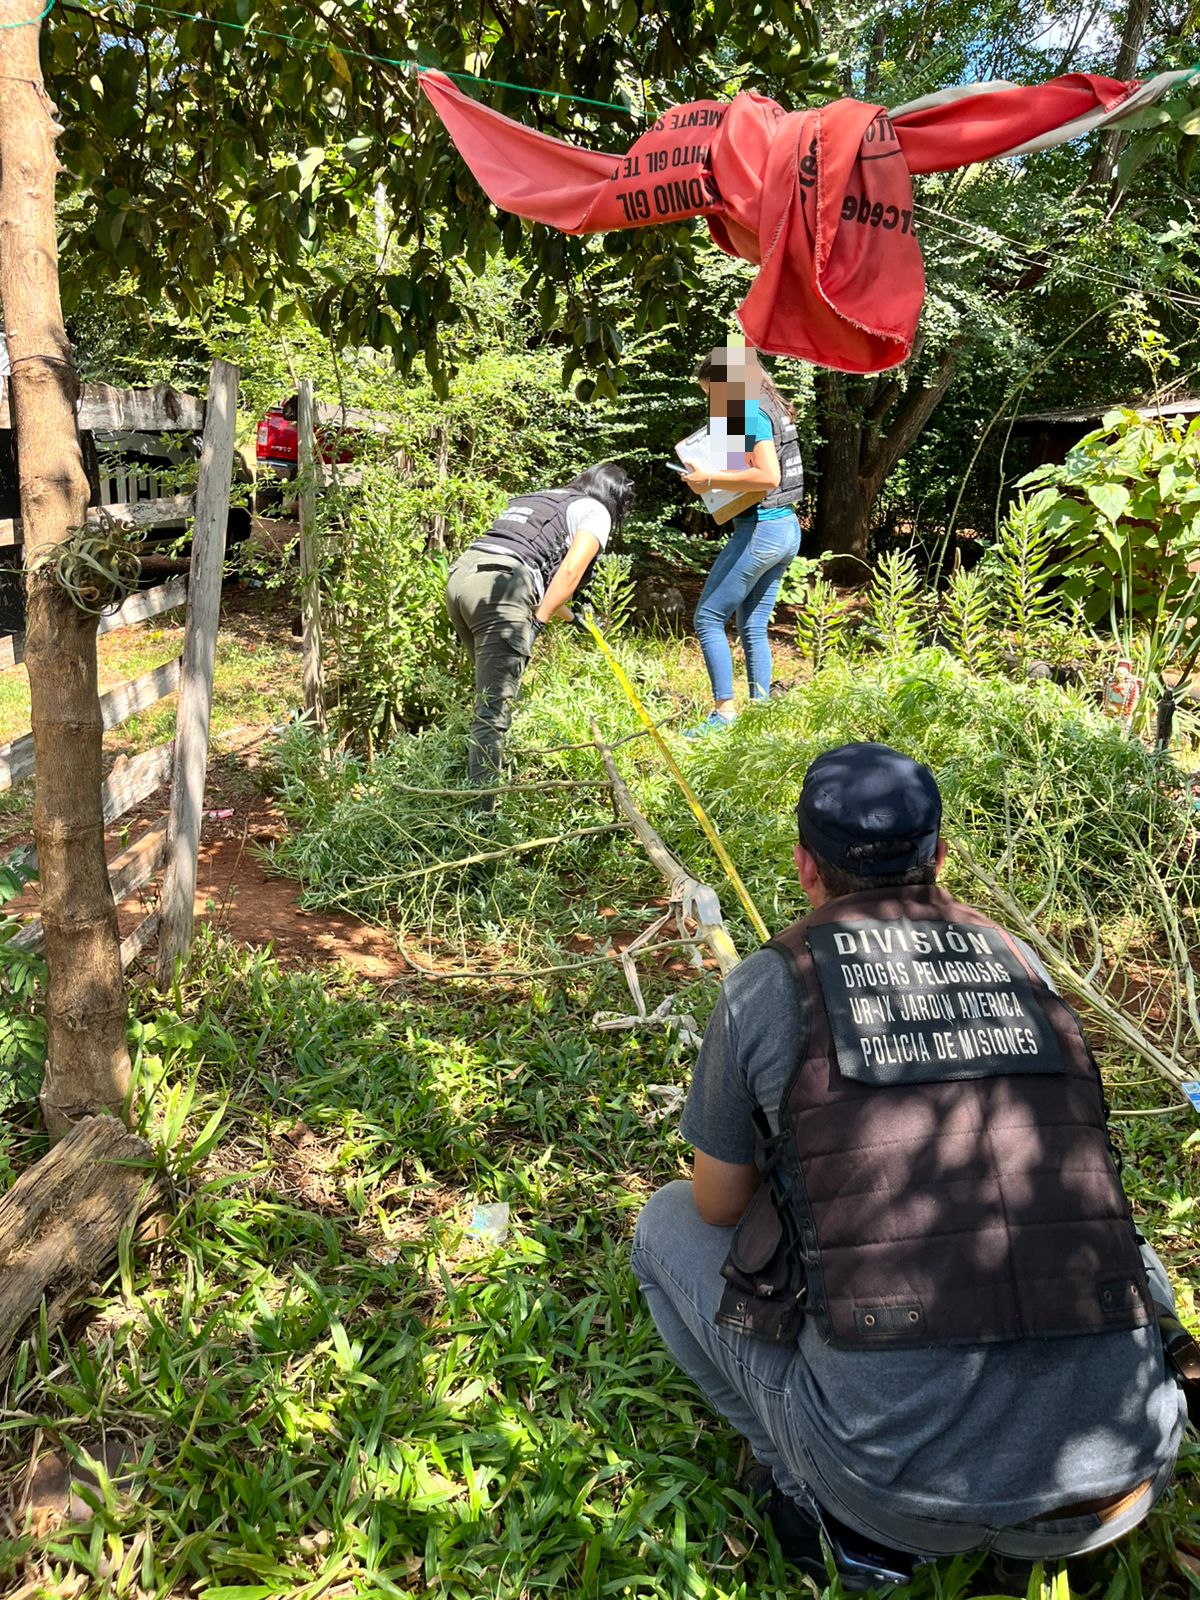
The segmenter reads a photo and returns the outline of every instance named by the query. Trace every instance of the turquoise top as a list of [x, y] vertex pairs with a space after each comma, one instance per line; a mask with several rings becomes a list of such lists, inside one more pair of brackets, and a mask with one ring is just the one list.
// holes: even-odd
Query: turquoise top
[[[775, 440], [770, 418], [756, 400], [746, 401], [745, 417], [747, 450], [751, 451], [758, 442]], [[779, 506], [772, 508], [754, 508], [758, 522], [795, 517], [795, 506]], [[744, 515], [752, 515], [749, 511]]]

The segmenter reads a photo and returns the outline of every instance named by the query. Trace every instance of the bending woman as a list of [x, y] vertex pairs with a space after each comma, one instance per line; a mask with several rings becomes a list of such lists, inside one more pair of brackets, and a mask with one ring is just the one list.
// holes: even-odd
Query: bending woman
[[710, 399], [710, 414], [715, 424], [724, 419], [733, 435], [744, 432], [747, 449], [745, 468], [713, 471], [696, 467], [683, 480], [697, 493], [714, 488], [747, 492], [761, 489], [764, 497], [752, 509], [732, 521], [730, 534], [706, 581], [695, 611], [695, 625], [711, 684], [714, 705], [707, 719], [685, 735], [696, 738], [729, 726], [735, 717], [732, 655], [725, 629], [733, 617], [745, 656], [751, 702], [768, 699], [773, 674], [768, 627], [784, 573], [799, 551], [801, 534], [794, 508], [803, 495], [803, 469], [792, 409], [757, 362], [757, 352], [716, 349], [701, 362], [695, 377]]
[[488, 531], [456, 560], [447, 579], [446, 604], [454, 630], [474, 663], [475, 706], [468, 751], [468, 778], [473, 788], [494, 786], [501, 772], [503, 741], [511, 722], [520, 682], [538, 635], [573, 596], [633, 504], [634, 487], [627, 473], [614, 463], [604, 463], [588, 468], [563, 488], [536, 491], [513, 499]]

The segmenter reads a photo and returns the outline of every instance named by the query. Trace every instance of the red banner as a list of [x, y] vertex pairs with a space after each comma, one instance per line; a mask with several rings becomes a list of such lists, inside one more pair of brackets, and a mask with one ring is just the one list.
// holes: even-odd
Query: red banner
[[470, 99], [440, 73], [425, 71], [419, 81], [479, 183], [498, 208], [576, 234], [705, 218], [720, 247], [761, 267], [739, 315], [748, 340], [762, 350], [852, 372], [875, 372], [901, 363], [909, 356], [924, 295], [923, 265], [916, 237], [910, 174], [951, 169], [1073, 137], [1161, 94], [1175, 73], [1144, 87], [1076, 73], [1031, 88], [989, 83], [944, 91], [892, 113], [848, 99], [794, 114], [751, 92], [726, 102], [700, 101], [669, 110], [619, 157], [586, 151], [525, 127]]

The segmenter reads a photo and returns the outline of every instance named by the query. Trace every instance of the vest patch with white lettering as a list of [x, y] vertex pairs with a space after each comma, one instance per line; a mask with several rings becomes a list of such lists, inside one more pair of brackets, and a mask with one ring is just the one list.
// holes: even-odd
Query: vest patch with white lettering
[[898, 920], [827, 923], [809, 927], [806, 936], [825, 1003], [842, 1077], [878, 1087], [1023, 1074], [1052, 1074], [1066, 1071], [1057, 1037], [1020, 959], [997, 929], [947, 922]]

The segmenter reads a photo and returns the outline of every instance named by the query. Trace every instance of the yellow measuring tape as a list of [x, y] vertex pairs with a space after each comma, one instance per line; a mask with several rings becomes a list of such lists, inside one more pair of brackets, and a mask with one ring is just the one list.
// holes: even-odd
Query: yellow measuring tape
[[639, 718], [657, 745], [673, 777], [705, 834], [759, 937], [766, 942], [770, 937], [770, 933], [711, 821], [639, 698], [632, 684], [592, 618], [582, 613], [578, 613], [606, 659]]

